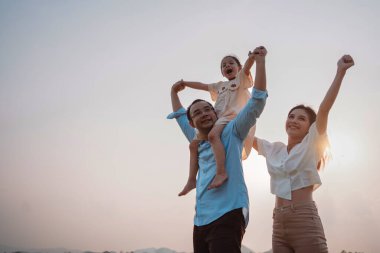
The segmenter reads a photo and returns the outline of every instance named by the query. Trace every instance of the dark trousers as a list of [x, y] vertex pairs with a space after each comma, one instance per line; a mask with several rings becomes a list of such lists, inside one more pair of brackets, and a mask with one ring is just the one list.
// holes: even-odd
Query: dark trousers
[[221, 253], [225, 252], [232, 253], [241, 253], [241, 244], [245, 230], [245, 222], [241, 208], [230, 211], [218, 219], [207, 225], [201, 226], [194, 226], [193, 233], [193, 241], [194, 253]]

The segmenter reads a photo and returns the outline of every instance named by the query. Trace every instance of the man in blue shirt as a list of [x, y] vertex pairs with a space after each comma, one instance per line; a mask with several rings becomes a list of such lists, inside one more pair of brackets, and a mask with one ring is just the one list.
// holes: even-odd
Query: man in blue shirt
[[[226, 252], [230, 253], [241, 252], [241, 243], [248, 220], [249, 201], [248, 194], [244, 179], [241, 158], [242, 154], [243, 142], [249, 131], [263, 110], [267, 96], [266, 87], [265, 60], [266, 50], [263, 46], [255, 49], [256, 72], [255, 82], [251, 98], [237, 116], [227, 124], [222, 133], [221, 139], [226, 151], [226, 170], [229, 179], [219, 188], [208, 190], [208, 186], [212, 181], [216, 171], [216, 164], [211, 146], [208, 141], [201, 141], [198, 150], [198, 159], [199, 167], [196, 188], [196, 211], [194, 221], [193, 239], [194, 253], [215, 253]], [[200, 136], [207, 136], [217, 120], [217, 116], [212, 105], [205, 100], [195, 100], [186, 111], [181, 104], [178, 92], [186, 88], [180, 81], [172, 85], [171, 94], [173, 112], [167, 118], [175, 118], [182, 131], [190, 142], [195, 138], [195, 127], [198, 131]]]

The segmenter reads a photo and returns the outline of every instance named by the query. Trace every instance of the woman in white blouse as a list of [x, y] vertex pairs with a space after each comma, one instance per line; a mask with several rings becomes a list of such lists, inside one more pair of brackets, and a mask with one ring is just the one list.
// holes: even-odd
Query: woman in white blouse
[[286, 131], [288, 135], [288, 143], [275, 142], [271, 143], [263, 139], [255, 138], [253, 144], [259, 155], [263, 155], [266, 159], [267, 167], [271, 177], [271, 192], [276, 195], [276, 200], [273, 215], [273, 224], [272, 245], [274, 253], [314, 253], [328, 252], [326, 240], [320, 218], [312, 196], [313, 191], [320, 186], [321, 182], [318, 171], [323, 164], [325, 151], [328, 145], [328, 141], [326, 131], [329, 112], [337, 96], [347, 69], [354, 65], [353, 57], [345, 55], [338, 61], [336, 75], [320, 106], [317, 114], [309, 107], [302, 105], [297, 106], [291, 109], [286, 120]]

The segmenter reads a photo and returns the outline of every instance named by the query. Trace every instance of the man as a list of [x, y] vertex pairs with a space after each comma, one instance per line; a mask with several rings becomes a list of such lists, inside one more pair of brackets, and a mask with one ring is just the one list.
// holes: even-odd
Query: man
[[[207, 189], [216, 173], [216, 164], [210, 143], [206, 141], [201, 141], [198, 148], [198, 160], [199, 166], [196, 190], [196, 212], [194, 220], [193, 241], [194, 253], [218, 253], [222, 252], [235, 253], [240, 253], [242, 240], [248, 221], [249, 200], [243, 174], [241, 158], [242, 154], [243, 142], [249, 131], [263, 110], [267, 96], [266, 87], [265, 61], [266, 51], [265, 47], [259, 47], [254, 50], [256, 65], [255, 83], [251, 98], [246, 105], [236, 117], [226, 125], [222, 133], [221, 138], [226, 151], [226, 170], [228, 174], [228, 179], [221, 187], [209, 190]], [[195, 100], [185, 111], [177, 94], [186, 87], [179, 81], [172, 86], [171, 93], [173, 112], [167, 118], [175, 118], [181, 129], [190, 142], [195, 138], [195, 127], [198, 131], [198, 136], [203, 136], [205, 140], [217, 120], [217, 116], [212, 105], [205, 100]]]

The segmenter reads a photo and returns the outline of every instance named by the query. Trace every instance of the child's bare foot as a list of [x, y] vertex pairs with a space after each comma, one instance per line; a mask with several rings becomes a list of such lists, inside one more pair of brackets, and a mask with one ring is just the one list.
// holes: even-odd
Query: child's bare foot
[[219, 187], [228, 179], [228, 177], [226, 173], [222, 174], [216, 174], [215, 178], [213, 180], [210, 185], [209, 184], [208, 190]]
[[183, 189], [178, 195], [179, 196], [183, 196], [185, 195], [193, 189], [196, 188], [196, 182], [194, 181], [188, 181], [184, 188]]

